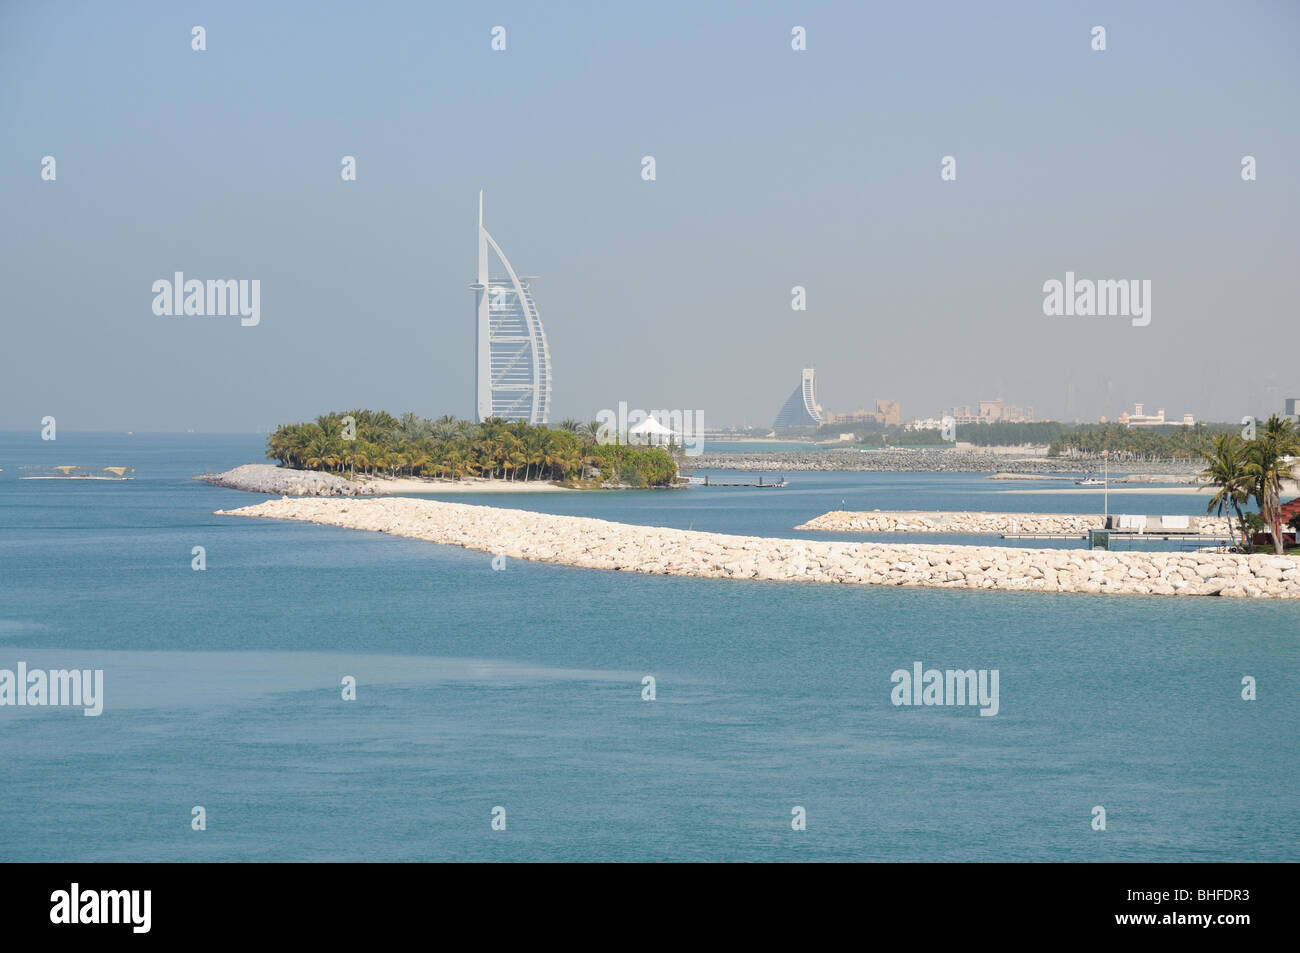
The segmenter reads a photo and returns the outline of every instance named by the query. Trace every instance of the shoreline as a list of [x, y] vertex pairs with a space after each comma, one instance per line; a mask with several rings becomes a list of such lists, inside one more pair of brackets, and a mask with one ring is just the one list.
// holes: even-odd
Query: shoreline
[[578, 488], [562, 486], [551, 482], [538, 481], [518, 482], [480, 478], [470, 478], [458, 480], [446, 478], [400, 477], [396, 478], [372, 478], [364, 481], [364, 485], [374, 488], [378, 494], [401, 496], [405, 494], [450, 493], [504, 493], [567, 492], [576, 492]]
[[504, 493], [565, 492], [576, 489], [542, 481], [517, 482], [476, 477], [457, 480], [450, 478], [406, 477], [389, 478], [368, 477], [352, 480], [334, 474], [321, 471], [291, 469], [268, 464], [247, 464], [219, 473], [206, 473], [192, 479], [227, 488], [270, 495], [301, 497], [339, 497], [350, 498], [387, 495], [459, 493]]
[[[1024, 495], [1090, 493], [1170, 495], [1213, 495], [1218, 489], [1211, 485], [1179, 486], [1119, 486], [1111, 485], [1108, 489], [1104, 487], [1076, 487], [998, 490], [993, 492], [1020, 494]], [[1283, 497], [1300, 494], [1300, 484], [1283, 481], [1281, 491]]]
[[1136, 494], [1159, 495], [1212, 495], [1216, 489], [1212, 487], [1186, 486], [1112, 486], [1108, 488], [1091, 486], [1087, 487], [1040, 488], [1034, 489], [1005, 489], [992, 492], [1004, 494], [1031, 495], [1077, 494]]
[[1264, 554], [1121, 552], [958, 545], [907, 544], [750, 537], [618, 523], [604, 520], [441, 501], [397, 497], [337, 500], [306, 498], [272, 500], [232, 510], [218, 510], [214, 515], [293, 520], [390, 534], [471, 549], [499, 556], [585, 568], [702, 578], [1017, 591], [1135, 595], [1142, 594], [1260, 598], [1300, 598], [1300, 560]]
[[[1196, 473], [1154, 473], [1134, 472], [1120, 474], [1109, 479], [1111, 486], [1127, 484], [1148, 484], [1199, 485], [1202, 481]], [[1077, 477], [1067, 474], [1029, 473], [1012, 472], [1001, 472], [988, 475], [986, 479], [998, 481], [1014, 481], [1018, 480], [1072, 482]]]
[[[1081, 514], [1021, 512], [1015, 513], [953, 511], [855, 511], [833, 510], [794, 528], [800, 531], [871, 533], [925, 533], [1003, 535], [1070, 535], [1083, 539], [1089, 531], [1105, 529], [1106, 517], [1101, 513]], [[1184, 517], [1188, 535], [1230, 537], [1227, 518], [1207, 516]], [[1156, 516], [1148, 532], [1157, 536], [1165, 532]]]
[[[696, 470], [732, 470], [744, 472], [942, 472], [998, 475], [1014, 471], [1022, 479], [1048, 475], [1079, 475], [1101, 468], [1101, 461], [1069, 457], [1049, 457], [1019, 448], [985, 448], [957, 449], [947, 447], [888, 450], [871, 448], [748, 452], [711, 451], [692, 458], [692, 464]], [[1149, 475], [1189, 478], [1200, 472], [1204, 465], [1194, 461], [1146, 461], [1112, 460], [1109, 464], [1110, 471], [1116, 478], [1127, 475]]]

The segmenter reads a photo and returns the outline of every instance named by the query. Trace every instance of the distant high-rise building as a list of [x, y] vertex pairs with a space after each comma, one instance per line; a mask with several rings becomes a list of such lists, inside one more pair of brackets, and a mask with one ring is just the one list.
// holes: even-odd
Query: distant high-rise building
[[[546, 424], [549, 419], [552, 383], [548, 343], [527, 279], [534, 276], [519, 276], [483, 224], [483, 192], [479, 192], [477, 280], [471, 287], [476, 291], [476, 420], [481, 421], [490, 417], [527, 421], [532, 425]], [[488, 251], [490, 245], [508, 275], [503, 278], [490, 278]]]
[[817, 402], [815, 392], [815, 377], [813, 368], [803, 368], [801, 381], [779, 412], [773, 425], [773, 430], [800, 427], [819, 427], [824, 419], [822, 408]]
[[1289, 417], [1294, 417], [1300, 414], [1300, 398], [1289, 398], [1285, 400], [1285, 415]]

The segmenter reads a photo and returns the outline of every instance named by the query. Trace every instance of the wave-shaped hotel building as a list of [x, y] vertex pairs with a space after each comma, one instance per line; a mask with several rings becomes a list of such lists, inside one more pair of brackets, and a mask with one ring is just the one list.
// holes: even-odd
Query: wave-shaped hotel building
[[[527, 280], [533, 276], [519, 276], [483, 223], [483, 194], [479, 192], [477, 280], [471, 287], [476, 291], [476, 420], [481, 421], [490, 417], [526, 421], [532, 425], [545, 424], [549, 421], [552, 384], [549, 350], [543, 326]], [[506, 272], [506, 277], [490, 277], [489, 246]]]
[[815, 373], [813, 368], [803, 368], [800, 382], [780, 410], [773, 424], [773, 430], [806, 427], [819, 427], [824, 421], [823, 409], [816, 399], [815, 386]]

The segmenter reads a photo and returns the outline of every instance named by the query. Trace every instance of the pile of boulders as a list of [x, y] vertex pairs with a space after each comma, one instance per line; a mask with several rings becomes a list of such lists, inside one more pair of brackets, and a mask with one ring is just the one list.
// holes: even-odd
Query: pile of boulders
[[290, 469], [267, 464], [248, 464], [220, 473], [210, 473], [194, 478], [214, 485], [253, 492], [285, 496], [346, 497], [379, 495], [380, 491], [367, 484], [353, 481], [328, 473]]

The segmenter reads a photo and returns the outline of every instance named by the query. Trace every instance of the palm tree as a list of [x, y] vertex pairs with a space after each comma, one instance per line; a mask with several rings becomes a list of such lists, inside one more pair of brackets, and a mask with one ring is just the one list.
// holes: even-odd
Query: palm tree
[[406, 412], [401, 415], [398, 425], [398, 429], [402, 437], [410, 441], [418, 440], [425, 432], [427, 422], [412, 412]]
[[412, 476], [416, 476], [416, 471], [420, 470], [420, 475], [424, 475], [424, 471], [431, 464], [431, 458], [428, 452], [422, 448], [414, 450], [408, 460]]
[[598, 420], [594, 420], [581, 424], [578, 429], [579, 436], [583, 438], [585, 444], [592, 445], [597, 444], [601, 440], [602, 432], [606, 429], [604, 424]]
[[318, 427], [310, 436], [306, 449], [304, 463], [309, 469], [329, 469], [337, 459], [334, 443], [329, 434], [322, 429]]
[[513, 459], [520, 447], [520, 440], [510, 432], [503, 430], [499, 435], [495, 448], [496, 457], [500, 462], [504, 473], [508, 468], [511, 472], [510, 479], [514, 479], [516, 467]]
[[[625, 469], [640, 481], [656, 484], [669, 481], [674, 465], [670, 456], [659, 449], [632, 448], [601, 444], [608, 430], [599, 420], [582, 424], [570, 418], [553, 428], [529, 425], [526, 421], [489, 418], [478, 424], [448, 416], [431, 421], [408, 412], [399, 419], [385, 412], [361, 409], [321, 415], [314, 422], [285, 424], [268, 436], [266, 456], [289, 468], [307, 468], [345, 473], [348, 477], [385, 475], [394, 479], [401, 474], [450, 476], [457, 479], [476, 474], [515, 481], [542, 479], [560, 480], [583, 475], [589, 465], [606, 478], [615, 479]], [[350, 415], [356, 422], [355, 439], [343, 440], [343, 419]]]
[[1276, 554], [1281, 555], [1284, 551], [1280, 514], [1280, 499], [1282, 484], [1295, 480], [1295, 469], [1300, 462], [1294, 458], [1300, 455], [1300, 439], [1291, 420], [1273, 414], [1255, 440], [1250, 443], [1246, 471], [1253, 483], [1253, 493], [1260, 510], [1260, 516], [1271, 529]]
[[375, 448], [370, 444], [362, 441], [358, 438], [351, 452], [354, 467], [360, 467], [363, 473], [368, 472], [373, 465], [372, 458]]
[[523, 453], [526, 459], [525, 470], [525, 482], [529, 479], [530, 469], [535, 466], [540, 468], [544, 461], [545, 451], [545, 439], [542, 430], [538, 429], [529, 434], [523, 441]]
[[1234, 511], [1244, 527], [1241, 505], [1249, 498], [1252, 481], [1247, 469], [1247, 450], [1245, 442], [1235, 433], [1230, 432], [1216, 435], [1213, 440], [1213, 449], [1201, 452], [1208, 466], [1199, 474], [1207, 486], [1218, 487], [1217, 491], [1207, 504], [1206, 512], [1222, 516], [1226, 510], [1229, 526], [1229, 535], [1233, 536], [1232, 519]]
[[471, 443], [478, 438], [479, 426], [468, 420], [457, 420], [454, 425], [457, 436], [465, 440], [466, 442]]
[[571, 476], [581, 479], [586, 462], [586, 458], [578, 448], [569, 448], [562, 451], [557, 463], [560, 473], [560, 479], [567, 479]]

